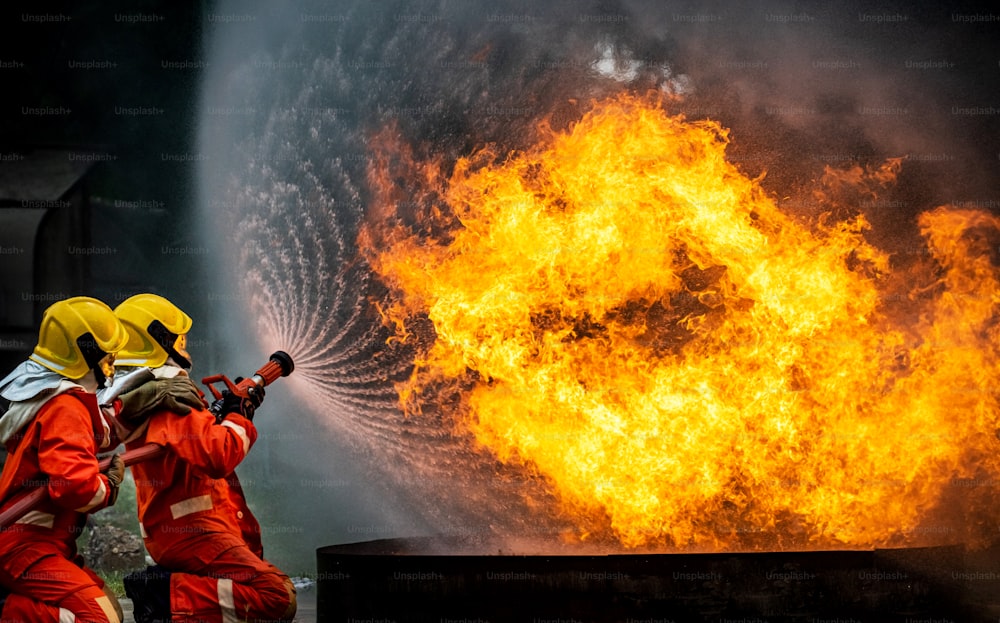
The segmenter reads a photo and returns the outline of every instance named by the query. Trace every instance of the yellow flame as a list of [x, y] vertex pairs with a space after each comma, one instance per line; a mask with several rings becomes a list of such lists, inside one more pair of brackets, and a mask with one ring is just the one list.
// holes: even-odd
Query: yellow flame
[[[998, 272], [988, 245], [968, 232], [1000, 232], [1000, 222], [988, 214], [942, 208], [922, 215], [919, 224], [928, 245], [928, 283], [915, 284], [906, 298], [919, 309], [919, 320], [890, 317], [883, 299], [893, 268], [887, 255], [867, 242], [865, 217], [808, 225], [783, 214], [755, 179], [749, 179], [725, 158], [729, 133], [717, 123], [670, 116], [654, 102], [623, 95], [598, 104], [565, 133], [549, 131], [534, 148], [502, 157], [488, 150], [458, 161], [449, 180], [436, 189], [444, 203], [435, 209], [455, 218], [446, 235], [362, 235], [374, 267], [397, 294], [397, 304], [380, 312], [403, 333], [406, 319], [425, 313], [437, 336], [399, 396], [411, 413], [436, 398], [432, 388], [451, 379], [465, 382], [458, 427], [503, 461], [522, 462], [545, 478], [582, 535], [604, 530], [625, 545], [709, 548], [864, 547], [968, 538], [945, 520], [958, 484], [999, 477], [996, 394]], [[996, 527], [992, 488], [966, 486], [956, 498], [967, 504]], [[887, 183], [900, 165], [894, 160], [875, 172], [853, 171], [852, 176]]]

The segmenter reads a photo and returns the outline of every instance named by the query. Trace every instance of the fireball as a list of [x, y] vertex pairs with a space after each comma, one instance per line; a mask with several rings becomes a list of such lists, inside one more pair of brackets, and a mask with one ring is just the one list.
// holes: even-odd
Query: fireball
[[[813, 220], [783, 213], [776, 199], [725, 157], [731, 135], [720, 123], [669, 114], [660, 100], [624, 95], [598, 102], [572, 126], [560, 132], [540, 124], [537, 143], [507, 154], [488, 146], [453, 163], [447, 176], [441, 163], [411, 163], [410, 187], [421, 205], [403, 209], [399, 182], [377, 161], [372, 172], [379, 214], [400, 218], [368, 225], [359, 239], [373, 268], [393, 293], [393, 304], [381, 310], [399, 340], [413, 339], [415, 327], [432, 326], [408, 381], [396, 387], [406, 417], [426, 417], [427, 406], [449, 413], [456, 435], [468, 435], [480, 450], [537, 475], [560, 503], [552, 512], [573, 519], [578, 539], [611, 539], [626, 547], [704, 550], [874, 547], [978, 539], [998, 529], [994, 482], [1000, 482], [997, 394], [998, 219], [984, 212], [939, 207], [918, 219], [926, 253], [906, 270], [865, 238], [870, 227], [861, 210], [833, 210]], [[902, 163], [896, 158], [880, 168], [827, 177], [858, 184], [889, 184]]]

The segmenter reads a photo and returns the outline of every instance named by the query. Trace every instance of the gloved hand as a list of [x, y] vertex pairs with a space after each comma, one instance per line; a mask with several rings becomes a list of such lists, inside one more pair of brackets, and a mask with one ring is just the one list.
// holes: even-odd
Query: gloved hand
[[139, 387], [120, 396], [123, 405], [118, 417], [129, 424], [141, 423], [155, 410], [168, 410], [179, 415], [186, 415], [194, 408], [203, 409], [205, 404], [197, 388], [188, 376], [180, 375], [172, 378], [156, 379], [145, 383]]
[[109, 482], [111, 490], [109, 496], [107, 506], [111, 506], [115, 504], [118, 496], [120, 486], [124, 479], [125, 473], [125, 466], [120, 454], [114, 454], [111, 458], [110, 465], [100, 473], [105, 475]]
[[[265, 395], [263, 387], [258, 388], [252, 387], [248, 391], [248, 397], [244, 398], [237, 395], [227, 390], [222, 392], [222, 397], [215, 403], [219, 405], [218, 412], [222, 418], [229, 413], [237, 413], [252, 421], [256, 410], [262, 402]], [[236, 382], [237, 384], [243, 379], [237, 378]]]

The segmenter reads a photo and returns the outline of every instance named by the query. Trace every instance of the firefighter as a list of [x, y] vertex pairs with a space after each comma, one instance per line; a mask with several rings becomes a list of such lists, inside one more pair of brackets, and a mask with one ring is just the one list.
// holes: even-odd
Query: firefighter
[[[6, 510], [27, 490], [46, 486], [49, 497], [0, 533], [0, 601], [0, 622], [119, 622], [122, 613], [116, 597], [77, 553], [76, 540], [86, 523], [86, 515], [114, 504], [126, 469], [119, 455], [113, 455], [110, 466], [101, 472], [96, 453], [115, 449], [119, 443], [94, 394], [113, 373], [114, 356], [127, 342], [127, 332], [108, 305], [89, 297], [74, 297], [52, 304], [42, 315], [38, 341], [31, 355], [0, 383], [0, 395], [9, 406], [0, 418], [0, 438], [9, 452], [0, 477], [0, 510]], [[143, 411], [165, 396], [161, 383], [152, 391], [143, 392], [115, 402], [111, 409], [129, 419], [127, 410]]]
[[[226, 622], [235, 620], [290, 621], [296, 610], [296, 592], [288, 576], [263, 558], [259, 525], [247, 505], [234, 470], [245, 457], [258, 436], [251, 418], [263, 395], [254, 402], [226, 399], [221, 419], [202, 407], [183, 417], [169, 410], [155, 411], [125, 444], [130, 449], [154, 442], [168, 449], [162, 458], [131, 465], [136, 488], [139, 519], [145, 545], [156, 565], [124, 577], [126, 593], [133, 600], [136, 623], [179, 621]], [[140, 294], [123, 301], [114, 311], [126, 328], [129, 338], [118, 359], [119, 374], [127, 374], [130, 366], [149, 366], [158, 379], [187, 375], [192, 363], [185, 344], [193, 320], [169, 301], [155, 294]]]

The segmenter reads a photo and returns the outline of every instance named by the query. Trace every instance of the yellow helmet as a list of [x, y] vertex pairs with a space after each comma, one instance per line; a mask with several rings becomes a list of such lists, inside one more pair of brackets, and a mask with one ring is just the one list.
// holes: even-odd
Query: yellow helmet
[[110, 361], [104, 361], [125, 346], [127, 339], [126, 330], [109, 306], [94, 298], [81, 296], [70, 298], [54, 303], [45, 310], [40, 326], [38, 343], [29, 358], [54, 372], [71, 379], [78, 379], [86, 375], [89, 370], [94, 369], [99, 385], [103, 384], [103, 378], [111, 369], [102, 367], [102, 363], [110, 367]]
[[192, 319], [168, 300], [158, 295], [146, 293], [135, 295], [125, 300], [115, 308], [114, 312], [125, 327], [128, 334], [128, 342], [118, 355], [117, 364], [127, 366], [141, 366], [160, 367], [171, 357], [183, 368], [191, 368], [190, 357], [186, 350], [186, 336], [192, 325]]

